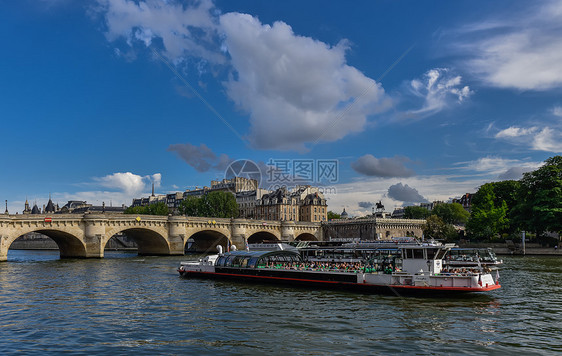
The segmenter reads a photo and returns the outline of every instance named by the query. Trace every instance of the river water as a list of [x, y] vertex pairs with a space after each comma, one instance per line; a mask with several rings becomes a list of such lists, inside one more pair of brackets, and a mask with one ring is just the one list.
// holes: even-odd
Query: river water
[[356, 294], [348, 292], [249, 284], [237, 282], [181, 279], [176, 272], [179, 262], [189, 257], [143, 257], [128, 253], [106, 252], [106, 258], [98, 260], [59, 260], [57, 251], [9, 251], [8, 262], [0, 262], [0, 354], [112, 354], [181, 355], [218, 354], [245, 355], [408, 354], [525, 354], [548, 355], [562, 352], [562, 257], [506, 257], [500, 274], [502, 289], [484, 295], [450, 299], [438, 299]]

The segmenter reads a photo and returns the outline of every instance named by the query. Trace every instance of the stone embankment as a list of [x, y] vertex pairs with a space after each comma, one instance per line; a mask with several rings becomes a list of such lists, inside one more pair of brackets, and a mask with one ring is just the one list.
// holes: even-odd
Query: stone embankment
[[505, 243], [459, 243], [459, 247], [476, 248], [486, 248], [491, 247], [497, 255], [553, 255], [562, 256], [561, 246], [558, 246], [558, 248], [549, 247], [545, 247], [539, 244], [531, 243], [526, 243], [524, 252], [520, 243], [516, 244], [507, 242]]

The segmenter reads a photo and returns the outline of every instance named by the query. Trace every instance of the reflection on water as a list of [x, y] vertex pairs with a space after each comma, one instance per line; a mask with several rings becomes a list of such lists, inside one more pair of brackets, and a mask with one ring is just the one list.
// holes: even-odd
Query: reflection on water
[[508, 257], [500, 274], [503, 288], [489, 294], [463, 298], [409, 298], [218, 281], [180, 279], [175, 270], [183, 257], [142, 257], [129, 253], [110, 252], [101, 260], [59, 260], [57, 251], [10, 251], [9, 261], [0, 264], [0, 353], [36, 352], [57, 354], [63, 352], [106, 354], [140, 353], [145, 354], [348, 354], [352, 353], [373, 354], [399, 353], [420, 354], [501, 354], [510, 353], [547, 354], [562, 350], [561, 309], [562, 259], [547, 257]]

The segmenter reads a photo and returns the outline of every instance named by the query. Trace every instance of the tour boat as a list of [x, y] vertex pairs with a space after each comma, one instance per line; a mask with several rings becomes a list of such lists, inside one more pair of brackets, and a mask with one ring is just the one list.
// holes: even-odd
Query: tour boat
[[495, 270], [499, 265], [503, 264], [503, 260], [498, 259], [492, 248], [468, 248], [452, 247], [444, 257], [444, 266], [455, 267], [468, 267], [485, 266]]
[[219, 254], [207, 256], [199, 261], [181, 262], [178, 272], [183, 277], [214, 278], [301, 285], [312, 287], [342, 288], [354, 290], [392, 293], [397, 295], [416, 294], [436, 295], [445, 294], [451, 295], [475, 292], [487, 292], [501, 288], [498, 270], [494, 279], [489, 267], [481, 265], [461, 267], [444, 266], [444, 258], [454, 246], [435, 243], [403, 243], [392, 242], [373, 244], [369, 246], [341, 246], [330, 251], [341, 252], [339, 256], [326, 254], [326, 250], [316, 247], [301, 250], [280, 248], [269, 250], [244, 250], [222, 253], [222, 247], [218, 246]]

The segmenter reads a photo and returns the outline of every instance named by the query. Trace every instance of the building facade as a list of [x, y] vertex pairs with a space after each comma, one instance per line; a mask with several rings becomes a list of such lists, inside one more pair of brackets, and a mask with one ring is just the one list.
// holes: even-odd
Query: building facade
[[299, 208], [299, 221], [318, 222], [323, 222], [327, 221], [327, 204], [326, 199], [317, 192], [308, 194], [302, 201]]
[[285, 220], [292, 221], [322, 222], [327, 220], [327, 201], [317, 187], [305, 186], [298, 186], [291, 192], [286, 187], [282, 187], [273, 192], [266, 194], [256, 202], [255, 214], [257, 219]]
[[258, 189], [251, 191], [244, 191], [236, 193], [236, 202], [238, 206], [239, 212], [239, 218], [256, 219], [256, 210], [257, 202], [266, 194], [270, 193], [270, 191], [265, 189], [258, 188]]
[[327, 221], [327, 202], [319, 188], [307, 185], [297, 186], [293, 191], [289, 191], [285, 186], [272, 192], [258, 187], [258, 180], [239, 177], [218, 181], [211, 181], [211, 187], [206, 187], [161, 195], [155, 195], [154, 190], [151, 196], [144, 198], [134, 198], [131, 206], [145, 206], [162, 202], [166, 204], [171, 211], [177, 212], [183, 200], [189, 197], [201, 197], [210, 192], [217, 191], [231, 192], [235, 197], [240, 218], [273, 220], [319, 222]]
[[242, 177], [235, 177], [231, 179], [224, 179], [221, 181], [211, 181], [211, 191], [229, 191], [235, 193], [243, 192], [248, 191], [254, 191], [258, 189], [258, 181], [254, 179], [250, 179]]

